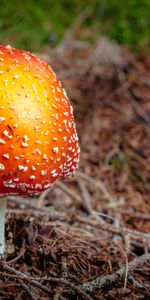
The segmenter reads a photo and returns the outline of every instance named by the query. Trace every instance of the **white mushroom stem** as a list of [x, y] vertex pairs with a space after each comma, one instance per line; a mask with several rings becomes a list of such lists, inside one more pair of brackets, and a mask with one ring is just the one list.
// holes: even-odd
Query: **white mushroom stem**
[[0, 259], [3, 255], [5, 250], [5, 218], [6, 210], [7, 202], [7, 198], [0, 198]]

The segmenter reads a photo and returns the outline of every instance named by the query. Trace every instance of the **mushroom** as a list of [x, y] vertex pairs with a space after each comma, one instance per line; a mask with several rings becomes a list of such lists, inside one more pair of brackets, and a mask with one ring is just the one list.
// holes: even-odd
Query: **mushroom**
[[18, 50], [9, 46], [1, 46], [0, 47], [0, 198], [0, 256], [2, 257], [5, 251], [4, 226], [7, 196], [10, 195], [37, 195], [43, 191], [50, 188], [58, 179], [64, 179], [74, 173], [79, 161], [79, 151], [78, 138], [75, 126], [72, 107], [65, 92], [55, 74], [50, 67], [43, 61], [34, 55], [22, 50]]

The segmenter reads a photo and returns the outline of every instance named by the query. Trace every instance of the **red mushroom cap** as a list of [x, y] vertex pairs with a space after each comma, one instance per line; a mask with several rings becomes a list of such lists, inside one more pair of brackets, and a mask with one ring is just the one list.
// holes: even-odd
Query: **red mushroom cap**
[[26, 195], [33, 194], [37, 194], [50, 187], [58, 178], [62, 179], [73, 174], [79, 162], [79, 154], [78, 137], [76, 132], [72, 108], [65, 92], [52, 69], [44, 62], [37, 57], [25, 51], [18, 50], [7, 46], [0, 46], [0, 197], [10, 194], [22, 194]]

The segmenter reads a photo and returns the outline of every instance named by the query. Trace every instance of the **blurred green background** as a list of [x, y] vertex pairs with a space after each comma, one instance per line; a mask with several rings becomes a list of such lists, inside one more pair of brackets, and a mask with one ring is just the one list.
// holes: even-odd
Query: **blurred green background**
[[150, 45], [150, 0], [68, 0], [61, 1], [57, 0], [27, 0], [23, 1], [19, 0], [0, 0], [0, 43], [5, 44], [10, 44], [16, 47], [23, 48], [34, 51], [40, 51], [44, 45], [56, 45], [66, 30], [74, 21], [81, 12], [87, 7], [89, 8], [90, 12], [89, 16], [83, 24], [80, 32], [78, 32], [78, 38], [91, 40], [95, 41], [100, 34], [106, 35], [120, 44], [125, 44], [135, 50], [148, 50]]

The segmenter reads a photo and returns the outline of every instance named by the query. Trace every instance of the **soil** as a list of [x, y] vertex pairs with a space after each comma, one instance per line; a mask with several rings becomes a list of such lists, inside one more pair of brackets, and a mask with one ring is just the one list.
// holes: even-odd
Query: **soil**
[[150, 300], [150, 155], [150, 108], [149, 104], [150, 94], [150, 54], [136, 54], [126, 49], [119, 49], [113, 54], [113, 46], [109, 45], [109, 51], [100, 51], [99, 46], [87, 46], [73, 41], [66, 45], [61, 45], [54, 49], [46, 48], [39, 56], [46, 60], [54, 69], [63, 83], [73, 106], [77, 130], [79, 134], [81, 151], [80, 166], [75, 177], [67, 182], [57, 182], [50, 191], [32, 199], [19, 197], [9, 198], [6, 226], [7, 254], [5, 260], [0, 260], [0, 299], [14, 300], [35, 299], [47, 300], [84, 299], [126, 299], [130, 300], [143, 299]]

